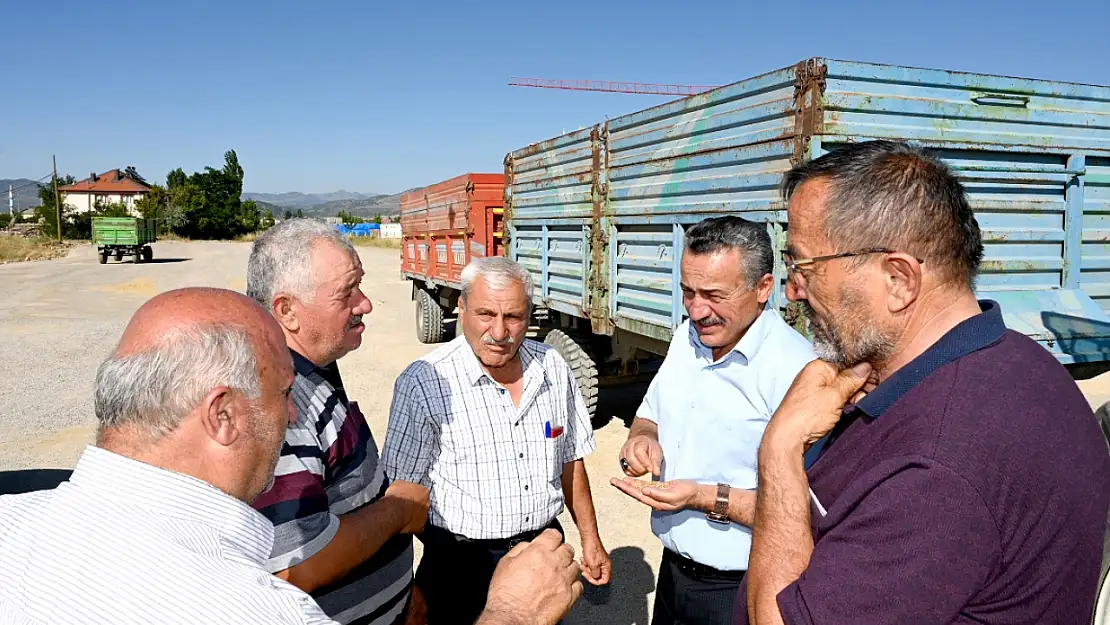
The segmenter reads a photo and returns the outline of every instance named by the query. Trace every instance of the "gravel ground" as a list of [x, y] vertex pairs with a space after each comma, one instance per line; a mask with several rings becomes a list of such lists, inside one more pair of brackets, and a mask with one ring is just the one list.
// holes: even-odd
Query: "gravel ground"
[[[77, 247], [65, 259], [0, 265], [0, 447], [0, 470], [33, 467], [72, 467], [84, 446], [92, 440], [94, 424], [91, 397], [96, 366], [113, 348], [129, 317], [148, 297], [173, 288], [202, 285], [244, 290], [249, 243], [161, 242], [154, 245], [156, 263], [99, 265], [90, 245]], [[614, 562], [613, 582], [606, 588], [590, 588], [566, 620], [567, 624], [643, 625], [648, 622], [661, 547], [651, 534], [647, 509], [610, 487], [607, 479], [620, 473], [615, 459], [627, 433], [625, 425], [638, 404], [644, 388], [632, 387], [601, 397], [601, 414], [616, 416], [596, 432], [598, 450], [587, 460], [602, 537]], [[379, 441], [384, 435], [394, 379], [408, 363], [434, 348], [417, 342], [409, 286], [398, 274], [398, 251], [389, 249], [359, 248], [367, 275], [363, 288], [374, 304], [362, 347], [340, 362], [350, 397], [358, 401]], [[1110, 374], [1079, 383], [1093, 406], [1110, 400]], [[579, 544], [573, 523], [565, 512], [560, 518], [573, 545]]]

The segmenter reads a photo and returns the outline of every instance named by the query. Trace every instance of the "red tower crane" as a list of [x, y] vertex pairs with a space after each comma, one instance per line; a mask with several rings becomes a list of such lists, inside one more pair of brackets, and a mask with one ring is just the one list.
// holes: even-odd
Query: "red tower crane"
[[509, 86], [515, 86], [571, 90], [676, 96], [691, 96], [717, 88], [716, 86], [701, 86], [594, 80], [554, 80], [534, 78], [519, 78], [515, 77], [510, 79]]

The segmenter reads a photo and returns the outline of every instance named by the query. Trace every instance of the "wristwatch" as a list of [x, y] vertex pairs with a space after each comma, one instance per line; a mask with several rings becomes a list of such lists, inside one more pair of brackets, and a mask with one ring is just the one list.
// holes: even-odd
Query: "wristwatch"
[[706, 513], [708, 520], [714, 522], [724, 524], [729, 524], [730, 520], [728, 516], [730, 485], [719, 482], [717, 489], [717, 496], [713, 510]]

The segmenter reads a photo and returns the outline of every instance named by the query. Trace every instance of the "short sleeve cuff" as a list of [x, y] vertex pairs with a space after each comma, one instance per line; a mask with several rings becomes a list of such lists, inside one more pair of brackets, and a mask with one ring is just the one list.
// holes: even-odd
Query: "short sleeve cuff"
[[778, 606], [785, 625], [813, 625], [813, 621], [810, 617], [809, 613], [804, 604], [804, 600], [801, 595], [797, 582], [789, 585], [780, 592], [775, 599]]
[[577, 461], [584, 458], [592, 453], [596, 450], [596, 441], [591, 432], [584, 440], [579, 441], [564, 460], [564, 464]]
[[[268, 572], [275, 573], [292, 567], [308, 559], [318, 553], [326, 547], [338, 532], [340, 522], [337, 516], [329, 513], [326, 527], [319, 533], [306, 542], [288, 550], [284, 550], [277, 554], [270, 557], [266, 564]], [[281, 548], [279, 543], [274, 547]]]

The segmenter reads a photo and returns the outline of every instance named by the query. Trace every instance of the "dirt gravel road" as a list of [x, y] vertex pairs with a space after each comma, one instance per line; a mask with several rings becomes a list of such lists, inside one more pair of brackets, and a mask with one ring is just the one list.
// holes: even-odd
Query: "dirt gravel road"
[[[95, 421], [92, 408], [92, 389], [97, 365], [112, 350], [133, 311], [154, 294], [185, 286], [210, 286], [244, 290], [249, 244], [220, 242], [161, 242], [154, 244], [155, 262], [148, 264], [114, 263], [99, 265], [91, 246], [80, 246], [64, 259], [0, 265], [0, 470], [36, 467], [72, 467], [84, 446], [92, 440]], [[606, 588], [590, 588], [566, 620], [566, 624], [645, 625], [648, 621], [660, 551], [659, 542], [651, 535], [647, 510], [608, 485], [608, 478], [619, 473], [616, 457], [627, 431], [622, 420], [614, 419], [596, 432], [598, 449], [587, 461], [597, 507], [601, 534], [614, 562], [613, 582]], [[362, 347], [339, 362], [351, 398], [359, 402], [379, 443], [384, 438], [393, 382], [407, 364], [435, 347], [417, 342], [408, 283], [398, 276], [398, 251], [389, 249], [359, 248], [367, 274], [363, 288], [374, 304]], [[629, 415], [640, 400], [635, 388], [603, 401], [603, 410]], [[559, 518], [577, 549], [578, 538], [568, 514]]]

